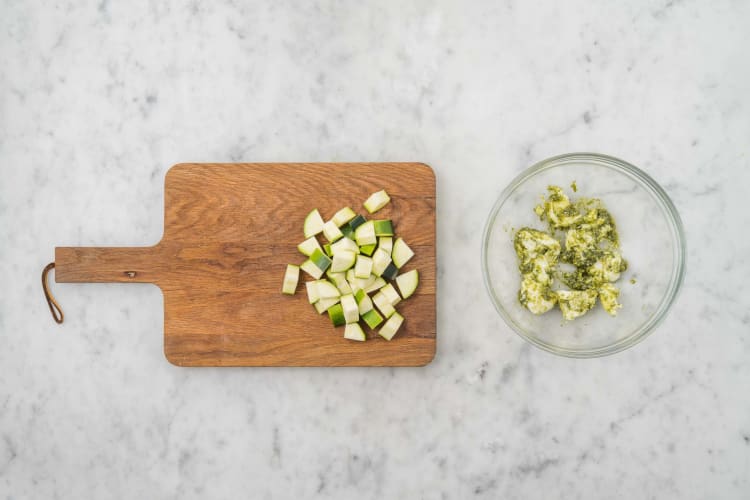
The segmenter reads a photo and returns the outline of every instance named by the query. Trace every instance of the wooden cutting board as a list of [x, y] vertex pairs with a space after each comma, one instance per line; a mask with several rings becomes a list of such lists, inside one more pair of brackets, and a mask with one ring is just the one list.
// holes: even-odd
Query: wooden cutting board
[[[181, 366], [418, 366], [431, 362], [436, 350], [436, 320], [435, 175], [429, 166], [419, 163], [281, 163], [273, 164], [177, 164], [168, 171], [165, 180], [165, 216], [163, 240], [151, 247], [96, 248], [92, 247], [57, 247], [55, 257], [55, 282], [124, 282], [153, 283], [161, 288], [164, 298], [164, 351], [169, 362]], [[416, 294], [396, 307], [406, 319], [393, 341], [386, 341], [364, 326], [369, 340], [363, 343], [343, 339], [343, 328], [333, 328], [327, 314], [318, 315], [307, 299], [303, 282], [312, 279], [302, 271], [296, 295], [287, 297], [279, 292], [287, 263], [301, 264], [305, 258], [295, 248], [304, 239], [302, 226], [305, 214], [317, 207], [326, 220], [346, 205], [369, 218], [392, 218], [396, 233], [409, 244], [416, 254], [403, 270], [418, 268], [421, 280]], [[361, 204], [373, 192], [386, 189], [392, 202], [372, 217]]]

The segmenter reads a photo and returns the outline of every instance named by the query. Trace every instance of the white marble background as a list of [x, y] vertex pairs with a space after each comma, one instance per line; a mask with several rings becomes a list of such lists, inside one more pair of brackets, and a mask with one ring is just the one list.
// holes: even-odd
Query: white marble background
[[[750, 179], [750, 3], [737, 0], [426, 2], [113, 2], [0, 0], [0, 498], [342, 498], [604, 498], [745, 499], [750, 497], [750, 248], [748, 202]], [[166, 362], [162, 353], [162, 305], [160, 291], [148, 285], [54, 285], [68, 318], [62, 327], [51, 322], [38, 277], [57, 245], [150, 245], [162, 236], [162, 178], [169, 165], [182, 161], [277, 161], [414, 160], [430, 163], [437, 171], [439, 220], [439, 348], [435, 362], [423, 369], [179, 369]], [[666, 188], [683, 215], [689, 243], [687, 280], [678, 302], [658, 332], [632, 350], [604, 359], [583, 361], [558, 358], [528, 346], [500, 321], [482, 288], [479, 264], [480, 229], [496, 195], [521, 169], [550, 155], [579, 150], [606, 152], [642, 166]]]

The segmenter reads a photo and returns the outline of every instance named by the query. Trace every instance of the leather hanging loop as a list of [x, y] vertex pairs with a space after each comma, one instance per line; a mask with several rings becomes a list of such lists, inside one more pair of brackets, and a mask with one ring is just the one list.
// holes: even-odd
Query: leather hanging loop
[[42, 273], [42, 285], [46, 300], [53, 318], [57, 324], [61, 324], [64, 320], [64, 315], [62, 310], [49, 289], [47, 277], [49, 272], [55, 267], [55, 263], [53, 262], [45, 267]]

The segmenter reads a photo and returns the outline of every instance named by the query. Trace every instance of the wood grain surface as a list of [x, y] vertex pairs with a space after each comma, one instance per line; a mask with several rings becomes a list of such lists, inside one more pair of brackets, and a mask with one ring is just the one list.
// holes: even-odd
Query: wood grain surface
[[[114, 248], [56, 247], [55, 276], [56, 282], [144, 282], [157, 284], [164, 294], [164, 351], [169, 362], [181, 366], [419, 366], [431, 362], [436, 350], [436, 292], [435, 175], [429, 166], [419, 163], [282, 163], [274, 164], [175, 164], [165, 177], [165, 218], [163, 239], [153, 247]], [[294, 297], [280, 294], [286, 263], [301, 264], [305, 258], [295, 248], [303, 239], [302, 226], [305, 214], [317, 207], [326, 220], [345, 205], [370, 218], [392, 218], [397, 235], [403, 237], [416, 254], [402, 271], [418, 268], [421, 282], [414, 296], [396, 306], [406, 319], [393, 341], [386, 341], [363, 325], [369, 340], [363, 343], [343, 340], [343, 328], [333, 328], [327, 314], [318, 315], [307, 299], [303, 283], [311, 278], [303, 271]], [[385, 188], [392, 202], [371, 217], [361, 204], [372, 192]]]

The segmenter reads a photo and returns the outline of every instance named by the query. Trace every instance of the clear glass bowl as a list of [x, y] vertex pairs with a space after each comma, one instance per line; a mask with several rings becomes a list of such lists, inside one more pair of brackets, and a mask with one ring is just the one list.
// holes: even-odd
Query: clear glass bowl
[[[498, 312], [508, 325], [526, 340], [543, 349], [559, 355], [582, 358], [602, 356], [619, 352], [644, 339], [663, 320], [674, 300], [682, 283], [685, 270], [685, 240], [682, 222], [672, 202], [662, 188], [644, 172], [631, 164], [609, 156], [589, 153], [572, 153], [544, 160], [521, 173], [501, 194], [491, 211], [484, 232], [482, 251], [482, 262], [485, 285]], [[616, 283], [620, 291], [620, 302], [623, 306], [615, 318], [607, 314], [599, 304], [585, 315], [573, 321], [564, 322], [558, 307], [542, 315], [534, 315], [518, 302], [520, 275], [512, 240], [514, 230], [527, 226], [540, 229], [546, 228], [533, 211], [549, 185], [560, 185], [572, 199], [579, 196], [600, 198], [613, 216], [618, 229], [623, 256], [628, 262], [628, 268]], [[577, 194], [569, 187], [574, 180], [578, 186]]]

